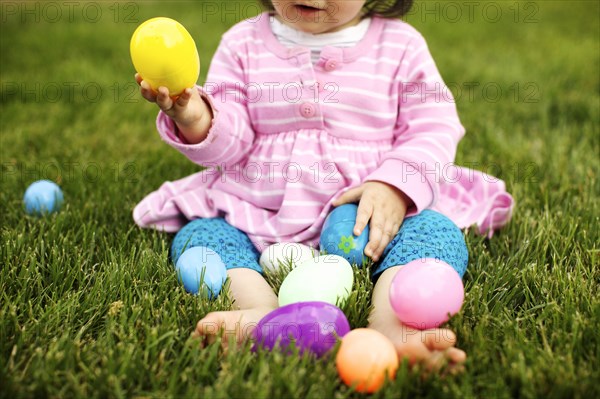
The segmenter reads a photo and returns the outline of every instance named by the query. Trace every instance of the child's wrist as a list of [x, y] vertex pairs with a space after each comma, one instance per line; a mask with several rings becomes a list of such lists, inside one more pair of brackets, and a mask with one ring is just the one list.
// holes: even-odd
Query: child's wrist
[[178, 132], [178, 136], [187, 144], [197, 144], [203, 141], [207, 137], [209, 129], [210, 129], [211, 121], [205, 121], [204, 118], [200, 118], [200, 120], [190, 123], [185, 124], [181, 123], [175, 122]]
[[202, 109], [200, 113], [200, 117], [190, 121], [175, 121], [180, 138], [188, 144], [197, 144], [203, 141], [207, 136], [213, 121], [213, 115], [211, 107], [206, 103], [206, 99], [200, 102]]
[[412, 199], [405, 194], [403, 190], [398, 189], [401, 199], [406, 207], [407, 210], [415, 206], [415, 205]]

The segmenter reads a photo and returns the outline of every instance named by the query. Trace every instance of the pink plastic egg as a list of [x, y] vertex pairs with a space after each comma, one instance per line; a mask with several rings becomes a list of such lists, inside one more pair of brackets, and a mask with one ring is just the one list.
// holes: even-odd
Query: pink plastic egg
[[390, 303], [401, 322], [411, 327], [421, 330], [435, 328], [446, 322], [453, 315], [459, 312], [462, 306], [464, 298], [464, 286], [458, 273], [447, 263], [434, 259], [420, 259], [410, 262], [401, 268], [393, 278], [390, 289]]

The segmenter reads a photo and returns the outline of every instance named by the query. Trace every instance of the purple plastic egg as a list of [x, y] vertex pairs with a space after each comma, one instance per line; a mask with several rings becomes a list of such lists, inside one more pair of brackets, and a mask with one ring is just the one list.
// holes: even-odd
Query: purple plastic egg
[[453, 315], [459, 312], [462, 306], [464, 298], [464, 289], [462, 281], [458, 273], [447, 263], [434, 259], [417, 259], [401, 267], [394, 277], [390, 287], [390, 303], [399, 319], [405, 324], [416, 329], [427, 329], [436, 328], [447, 321]]
[[[283, 349], [288, 348], [293, 342], [301, 354], [308, 351], [319, 357], [326, 353], [335, 346], [337, 339], [342, 337], [350, 331], [350, 324], [341, 309], [329, 303], [312, 301], [293, 303], [279, 308], [266, 315], [258, 324], [254, 331], [255, 344], [253, 350], [262, 347], [270, 350], [279, 345]], [[292, 350], [287, 350], [288, 355]]]

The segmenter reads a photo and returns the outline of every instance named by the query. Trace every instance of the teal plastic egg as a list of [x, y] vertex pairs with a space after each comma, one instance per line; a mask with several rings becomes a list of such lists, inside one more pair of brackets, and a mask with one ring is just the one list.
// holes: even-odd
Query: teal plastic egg
[[355, 204], [345, 204], [335, 208], [327, 217], [324, 223], [320, 237], [320, 249], [330, 254], [339, 255], [347, 260], [352, 264], [356, 264], [359, 268], [368, 258], [363, 252], [369, 240], [369, 225], [365, 227], [359, 236], [354, 236], [353, 231], [356, 221], [358, 206]]

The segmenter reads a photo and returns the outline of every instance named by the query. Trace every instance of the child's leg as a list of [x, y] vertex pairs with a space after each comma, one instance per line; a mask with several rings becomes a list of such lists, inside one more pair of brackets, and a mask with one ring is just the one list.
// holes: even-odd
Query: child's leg
[[377, 280], [372, 297], [373, 309], [369, 318], [370, 327], [379, 331], [392, 340], [400, 356], [407, 357], [410, 363], [422, 362], [430, 369], [436, 368], [447, 362], [458, 364], [465, 362], [466, 355], [462, 350], [455, 348], [456, 336], [451, 330], [443, 329], [417, 330], [404, 325], [399, 321], [392, 308], [389, 299], [389, 293], [392, 280], [401, 266], [415, 259], [432, 258], [441, 260], [451, 265], [462, 276], [466, 270], [468, 255], [462, 232], [446, 217], [436, 212], [426, 210], [420, 214], [405, 220], [399, 232], [385, 250], [382, 257], [383, 261], [375, 269], [374, 276]]
[[223, 334], [226, 338], [233, 337], [239, 342], [248, 339], [253, 329], [261, 318], [278, 306], [277, 298], [271, 288], [261, 275], [262, 271], [258, 261], [260, 255], [246, 234], [230, 225], [221, 218], [194, 220], [184, 227], [175, 237], [171, 249], [171, 258], [175, 264], [185, 249], [197, 246], [204, 246], [212, 249], [220, 256], [227, 268], [227, 273], [230, 281], [229, 288], [229, 294], [234, 301], [234, 310], [217, 312], [211, 312], [197, 323], [195, 334], [206, 338], [208, 342], [213, 341], [218, 334]]

